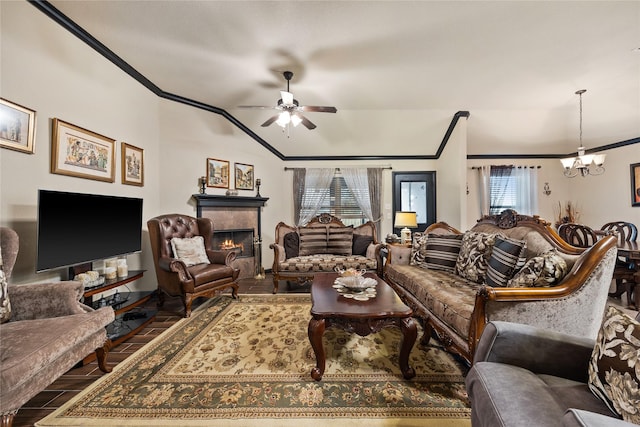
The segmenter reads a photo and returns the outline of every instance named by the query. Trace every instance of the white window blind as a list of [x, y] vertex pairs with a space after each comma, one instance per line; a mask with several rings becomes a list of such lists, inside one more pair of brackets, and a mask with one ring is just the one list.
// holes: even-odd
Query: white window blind
[[[338, 170], [337, 170], [328, 189], [324, 188], [305, 188], [304, 201], [303, 206], [316, 206], [320, 205], [316, 213], [328, 213], [340, 218], [345, 225], [350, 225], [357, 226], [366, 223], [366, 217], [362, 210], [359, 206], [356, 197], [351, 190], [346, 184], [344, 179]], [[353, 190], [361, 192], [368, 197], [368, 188]], [[301, 215], [302, 216], [306, 213], [303, 208]]]

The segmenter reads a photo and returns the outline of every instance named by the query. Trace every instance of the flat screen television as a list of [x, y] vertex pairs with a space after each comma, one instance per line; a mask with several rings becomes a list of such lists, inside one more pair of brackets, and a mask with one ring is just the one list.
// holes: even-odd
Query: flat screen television
[[38, 196], [37, 229], [37, 251], [36, 272], [65, 267], [70, 267], [95, 261], [141, 251], [142, 219], [143, 199], [113, 196], [54, 191], [40, 189]]

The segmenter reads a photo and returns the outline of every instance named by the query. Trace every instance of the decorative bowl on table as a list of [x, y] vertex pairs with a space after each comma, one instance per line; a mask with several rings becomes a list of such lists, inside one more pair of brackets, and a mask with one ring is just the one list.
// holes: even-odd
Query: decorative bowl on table
[[341, 275], [334, 281], [334, 288], [335, 288], [346, 297], [352, 297], [352, 294], [365, 293], [369, 294], [373, 293], [370, 297], [375, 296], [375, 288], [377, 284], [377, 280], [373, 278], [363, 277], [365, 270], [356, 270], [351, 268], [345, 270], [336, 268], [336, 271]]

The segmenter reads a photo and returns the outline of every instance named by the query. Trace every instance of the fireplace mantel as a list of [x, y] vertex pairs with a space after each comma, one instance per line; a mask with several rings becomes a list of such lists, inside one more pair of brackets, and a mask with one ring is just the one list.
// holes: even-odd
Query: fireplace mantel
[[270, 198], [258, 197], [250, 197], [234, 196], [218, 195], [196, 194], [191, 195], [197, 201], [197, 216], [201, 217], [201, 207], [246, 207], [248, 208], [253, 207], [263, 207]]

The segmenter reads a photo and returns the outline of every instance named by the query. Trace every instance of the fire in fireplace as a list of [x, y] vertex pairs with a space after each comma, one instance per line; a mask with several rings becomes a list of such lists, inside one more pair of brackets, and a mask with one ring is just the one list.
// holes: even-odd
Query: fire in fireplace
[[235, 252], [238, 258], [253, 256], [253, 251], [254, 229], [250, 228], [250, 229], [215, 230], [213, 234], [212, 245], [214, 249], [231, 250]]

